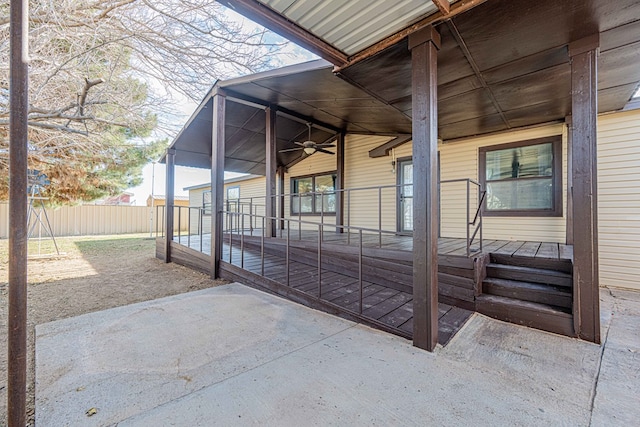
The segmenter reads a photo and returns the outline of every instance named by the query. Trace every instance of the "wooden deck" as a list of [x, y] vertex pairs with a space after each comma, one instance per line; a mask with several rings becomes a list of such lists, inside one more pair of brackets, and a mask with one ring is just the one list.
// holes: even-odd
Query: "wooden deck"
[[[264, 289], [310, 306], [354, 320], [411, 339], [413, 331], [413, 303], [411, 269], [413, 239], [409, 236], [367, 234], [362, 236], [363, 259], [360, 266], [365, 273], [358, 273], [358, 259], [360, 236], [324, 232], [319, 246], [317, 232], [290, 233], [289, 263], [287, 269], [286, 238], [262, 238], [257, 230], [243, 234], [225, 234], [223, 249], [223, 270], [227, 278]], [[466, 258], [466, 240], [454, 238], [440, 238], [438, 243], [439, 257], [440, 300], [439, 309], [439, 342], [445, 345], [472, 314], [477, 289], [473, 258]], [[572, 247], [556, 243], [484, 240], [481, 254], [478, 246], [473, 247], [479, 257], [490, 253], [494, 256], [554, 262], [572, 259]], [[210, 236], [181, 236], [174, 239], [178, 244], [173, 256], [179, 258], [185, 265], [205, 271], [209, 270]], [[318, 246], [322, 247], [320, 254], [322, 268], [318, 268]], [[463, 277], [453, 276], [462, 272]]]
[[[543, 242], [498, 240], [484, 239], [481, 252], [487, 254], [491, 253], [506, 256], [522, 257], [538, 259], [567, 260], [573, 261], [573, 246], [564, 244]], [[400, 251], [411, 252], [413, 248], [413, 240], [411, 236], [369, 233], [363, 235], [363, 241], [362, 246], [366, 248], [376, 248]], [[438, 241], [438, 254], [442, 256], [466, 256], [466, 239], [442, 237]], [[200, 236], [196, 235], [189, 236], [183, 235], [174, 237], [174, 240], [193, 249], [211, 255], [210, 247], [211, 239], [210, 234], [204, 234], [201, 242]], [[358, 234], [340, 234], [330, 231], [324, 231], [322, 238], [323, 243], [358, 247], [360, 239]], [[290, 231], [290, 241], [318, 242], [318, 233], [311, 231]], [[225, 244], [240, 244], [243, 234], [235, 231], [233, 234], [225, 233]], [[258, 237], [262, 234], [260, 229], [255, 229], [250, 231], [245, 229], [244, 236], [253, 237]], [[476, 243], [471, 246], [472, 253], [480, 253], [480, 245]], [[278, 238], [286, 240], [286, 235], [279, 231]]]

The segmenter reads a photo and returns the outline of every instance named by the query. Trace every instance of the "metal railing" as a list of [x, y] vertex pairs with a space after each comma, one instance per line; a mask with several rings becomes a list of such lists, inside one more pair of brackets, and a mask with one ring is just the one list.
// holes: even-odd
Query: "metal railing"
[[[482, 230], [483, 215], [482, 210], [486, 191], [482, 189], [482, 185], [478, 182], [469, 178], [457, 179], [440, 181], [440, 185], [445, 184], [462, 183], [466, 183], [466, 253], [467, 257], [477, 253], [482, 252], [483, 247]], [[474, 209], [473, 219], [471, 219], [471, 208], [472, 204], [471, 189], [472, 184], [476, 187], [477, 191], [476, 199], [478, 202]], [[479, 238], [479, 246], [478, 250], [474, 251], [471, 248], [477, 235]]]
[[[250, 236], [254, 235], [255, 230], [276, 229], [276, 237], [285, 238], [285, 234], [290, 238], [293, 231], [301, 241], [305, 236], [305, 229], [312, 230], [319, 226], [323, 229], [333, 230], [339, 234], [346, 234], [346, 244], [350, 246], [354, 230], [362, 229], [366, 235], [377, 235], [377, 248], [383, 248], [383, 235], [394, 235], [403, 234], [398, 231], [399, 218], [395, 209], [393, 215], [393, 229], [385, 229], [392, 220], [384, 217], [384, 205], [392, 199], [394, 208], [409, 184], [392, 185], [352, 188], [339, 190], [298, 193], [278, 194], [274, 196], [274, 202], [283, 216], [267, 216], [265, 210], [266, 196], [225, 200], [223, 204], [223, 233], [241, 235], [246, 233]], [[459, 183], [465, 185], [466, 205], [464, 226], [466, 237], [466, 255], [469, 256], [482, 251], [482, 225], [483, 221], [482, 208], [486, 193], [478, 182], [469, 178], [439, 181], [440, 188]], [[198, 235], [202, 252], [202, 235], [210, 233], [210, 221], [203, 220], [210, 217], [210, 209], [199, 207], [182, 207], [174, 206], [174, 223], [182, 224], [182, 216], [187, 215], [189, 219], [186, 231], [175, 228], [180, 243], [184, 233], [188, 246], [191, 246], [191, 236]], [[357, 198], [363, 207], [362, 200], [375, 200], [375, 206], [368, 206], [377, 210], [377, 215], [368, 217], [369, 222], [376, 223], [374, 227], [360, 227], [351, 225], [353, 214], [352, 201]], [[335, 208], [337, 199], [342, 193], [344, 201], [344, 224], [327, 222], [327, 217], [335, 217]], [[160, 231], [164, 238], [164, 206], [157, 206], [156, 217], [156, 236], [160, 224]], [[317, 207], [310, 212], [303, 212], [303, 197], [312, 200], [311, 206]], [[326, 196], [334, 196], [332, 210], [325, 209], [325, 200], [330, 200]], [[479, 250], [472, 250], [476, 237], [479, 241]], [[322, 241], [325, 235], [324, 231], [318, 236]], [[289, 202], [282, 205], [282, 199]], [[267, 221], [263, 226], [262, 221]], [[362, 212], [356, 211], [358, 215]]]

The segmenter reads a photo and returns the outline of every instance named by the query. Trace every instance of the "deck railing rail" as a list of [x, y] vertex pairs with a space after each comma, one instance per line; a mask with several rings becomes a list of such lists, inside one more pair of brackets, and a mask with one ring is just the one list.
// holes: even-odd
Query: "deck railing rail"
[[[299, 240], [303, 240], [304, 232], [320, 227], [323, 231], [319, 236], [319, 240], [324, 240], [326, 235], [325, 230], [331, 230], [338, 234], [346, 234], [347, 245], [351, 245], [352, 235], [357, 235], [361, 232], [368, 236], [377, 236], [377, 248], [383, 248], [383, 236], [404, 234], [398, 231], [398, 218], [394, 223], [393, 229], [389, 229], [390, 219], [385, 217], [384, 201], [394, 200], [399, 201], [403, 194], [409, 194], [408, 188], [413, 184], [392, 185], [361, 187], [338, 190], [280, 194], [274, 195], [274, 202], [279, 208], [279, 216], [266, 216], [266, 196], [240, 198], [224, 200], [223, 209], [223, 230], [225, 234], [254, 235], [255, 230], [267, 231], [276, 228], [276, 237], [283, 238], [288, 235], [290, 239], [293, 231]], [[482, 250], [483, 203], [486, 193], [479, 182], [468, 178], [440, 181], [440, 188], [460, 184], [466, 185], [465, 196], [466, 206], [464, 223], [466, 238], [466, 253], [468, 257]], [[201, 207], [184, 207], [174, 206], [174, 216], [180, 224], [184, 215], [189, 217], [187, 230], [174, 232], [180, 242], [183, 235], [187, 237], [187, 242], [190, 247], [191, 236], [198, 237], [201, 252], [203, 235], [210, 233], [211, 210]], [[369, 208], [377, 209], [377, 215], [368, 217], [373, 227], [351, 226], [353, 210], [352, 201], [358, 196], [360, 204], [358, 214], [362, 213], [363, 206], [362, 200], [376, 200], [375, 206]], [[344, 200], [344, 224], [338, 224], [334, 221], [328, 222], [327, 217], [335, 218], [336, 203], [341, 194]], [[156, 206], [156, 236], [164, 237], [164, 206]], [[303, 201], [313, 200], [312, 205], [319, 205], [311, 212], [303, 212]], [[479, 245], [474, 251], [473, 246], [477, 236]], [[288, 201], [283, 207], [282, 200]], [[290, 210], [287, 214], [285, 207]], [[266, 221], [265, 227], [261, 222]], [[295, 225], [292, 230], [291, 224]]]

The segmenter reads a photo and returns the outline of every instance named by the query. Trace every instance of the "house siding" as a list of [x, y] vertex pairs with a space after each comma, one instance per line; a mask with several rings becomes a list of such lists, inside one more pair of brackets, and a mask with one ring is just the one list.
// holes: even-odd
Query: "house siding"
[[640, 290], [640, 216], [640, 110], [600, 116], [598, 123], [598, 199], [600, 285], [605, 286], [623, 287]]
[[[562, 135], [562, 175], [563, 217], [528, 217], [524, 216], [506, 217], [483, 217], [483, 238], [499, 240], [527, 240], [564, 243], [566, 239], [566, 196], [567, 174], [567, 137], [566, 126], [559, 124], [481, 137], [471, 138], [450, 143], [444, 143], [439, 146], [442, 181], [470, 178], [479, 181], [479, 149], [478, 148], [551, 136]], [[466, 211], [466, 183], [443, 183], [441, 187], [441, 236], [446, 237], [466, 237], [465, 217]], [[472, 196], [470, 217], [473, 217], [477, 203], [477, 198]]]

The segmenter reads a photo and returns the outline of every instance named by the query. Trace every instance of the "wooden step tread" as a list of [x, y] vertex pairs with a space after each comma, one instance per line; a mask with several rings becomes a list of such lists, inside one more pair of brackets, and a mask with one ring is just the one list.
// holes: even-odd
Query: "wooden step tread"
[[495, 278], [486, 278], [483, 282], [483, 291], [485, 294], [501, 296], [520, 300], [552, 305], [569, 309], [572, 305], [572, 292], [571, 288], [529, 282]]
[[573, 321], [573, 317], [569, 309], [525, 301], [518, 300], [506, 297], [491, 295], [479, 295], [476, 300], [476, 310], [480, 313], [496, 319], [567, 336], [575, 336]]
[[540, 283], [559, 286], [571, 287], [573, 282], [571, 274], [555, 270], [502, 264], [491, 263], [487, 265], [487, 277], [516, 280], [533, 283]]
[[[565, 318], [572, 318], [571, 310], [564, 308], [550, 305], [519, 300], [507, 297], [483, 294], [477, 297], [476, 301], [479, 307], [486, 308], [489, 306], [502, 307], [506, 308], [506, 311], [521, 312], [525, 311], [538, 313], [540, 315], [550, 315]], [[482, 310], [478, 311], [484, 314]]]
[[491, 253], [490, 258], [492, 263], [538, 268], [561, 271], [567, 273], [571, 273], [573, 269], [572, 260], [567, 259], [534, 258], [530, 257], [514, 256], [497, 253]]

